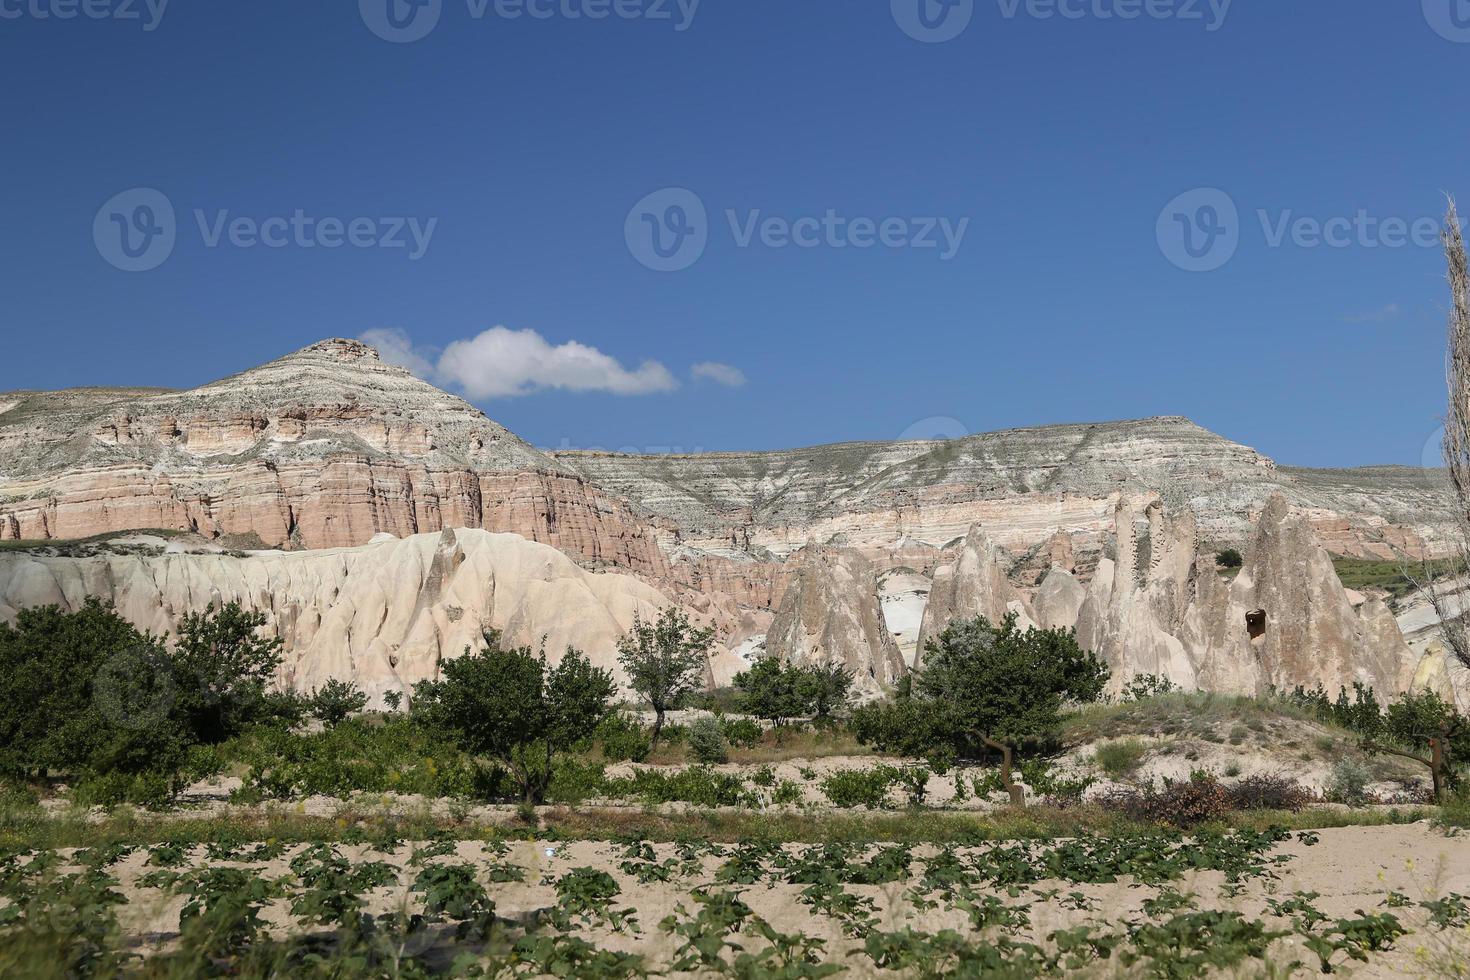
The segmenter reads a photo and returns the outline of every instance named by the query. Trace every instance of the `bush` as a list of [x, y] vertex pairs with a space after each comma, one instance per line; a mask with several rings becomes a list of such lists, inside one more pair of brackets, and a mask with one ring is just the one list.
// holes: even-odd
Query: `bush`
[[1118, 780], [1134, 771], [1147, 753], [1148, 749], [1142, 742], [1136, 739], [1126, 739], [1099, 746], [1094, 752], [1094, 762], [1110, 779]]
[[73, 787], [72, 798], [77, 804], [88, 807], [110, 807], [123, 803], [134, 804], [152, 809], [163, 809], [188, 783], [177, 778], [176, 773], [160, 772], [132, 772], [112, 771], [105, 773], [84, 775]]
[[367, 705], [368, 697], [354, 683], [331, 679], [327, 684], [313, 692], [308, 700], [309, 710], [311, 715], [328, 726], [335, 726], [345, 720], [351, 715], [361, 712]]
[[721, 724], [722, 730], [727, 741], [732, 745], [742, 748], [751, 748], [759, 744], [765, 732], [758, 723], [746, 718], [739, 719], [722, 719]]
[[694, 721], [688, 728], [687, 738], [689, 753], [695, 761], [701, 764], [722, 764], [728, 762], [729, 754], [729, 746], [719, 721], [713, 717], [705, 716]]
[[1330, 780], [1327, 789], [1327, 795], [1330, 800], [1352, 806], [1360, 806], [1367, 802], [1366, 787], [1371, 780], [1371, 773], [1362, 763], [1350, 758], [1343, 758], [1336, 761], [1332, 767]]
[[1062, 805], [1080, 802], [1085, 792], [1098, 782], [1097, 778], [1092, 776], [1071, 777], [1058, 773], [1048, 760], [1037, 758], [1022, 761], [1020, 765], [1021, 774], [1026, 784], [1033, 792], [1046, 798], [1054, 804]]
[[1163, 675], [1149, 674], [1135, 675], [1123, 689], [1121, 699], [1125, 703], [1134, 703], [1173, 693], [1179, 689], [1170, 679]]
[[1228, 787], [1232, 810], [1280, 810], [1298, 812], [1316, 801], [1313, 793], [1296, 781], [1287, 777], [1262, 774], [1256, 774], [1245, 778]]
[[[642, 762], [651, 752], [651, 734], [631, 716], [623, 713], [611, 714], [599, 724], [592, 737], [592, 741], [599, 746], [604, 759], [613, 763], [627, 761]], [[666, 729], [665, 736], [669, 735], [672, 729]]]
[[680, 802], [709, 807], [725, 806], [729, 807], [758, 805], [758, 799], [747, 789], [739, 776], [702, 767], [691, 767], [672, 774], [650, 769], [639, 769], [629, 777], [607, 780], [606, 795], [617, 798], [635, 798], [649, 805]]
[[1237, 549], [1231, 548], [1227, 548], [1218, 552], [1216, 556], [1217, 565], [1222, 568], [1231, 569], [1237, 569], [1243, 567], [1243, 556]]
[[824, 778], [821, 784], [822, 791], [832, 805], [841, 808], [865, 807], [871, 810], [886, 806], [889, 789], [899, 779], [900, 771], [892, 766], [878, 766], [867, 769], [839, 771]]
[[1196, 769], [1187, 781], [1165, 780], [1162, 790], [1152, 785], [1142, 790], [1119, 790], [1101, 797], [1099, 801], [1104, 807], [1118, 811], [1135, 820], [1189, 828], [1222, 818], [1231, 811], [1257, 809], [1298, 811], [1314, 801], [1312, 794], [1297, 783], [1284, 777], [1252, 776], [1228, 788], [1212, 773]]
[[557, 761], [547, 795], [548, 801], [561, 804], [579, 804], [591, 799], [606, 795], [609, 789], [603, 764], [582, 761], [571, 757], [563, 757]]
[[377, 724], [356, 717], [318, 733], [300, 734], [276, 728], [260, 729], [232, 745], [249, 770], [243, 781], [246, 794], [281, 800], [321, 794], [342, 798], [358, 792], [417, 794], [432, 797], [446, 796], [497, 799], [509, 794], [489, 768], [482, 770], [457, 748], [403, 716], [393, 716]]
[[1181, 828], [1188, 828], [1224, 817], [1232, 808], [1228, 791], [1212, 774], [1196, 770], [1187, 781], [1165, 780], [1163, 788], [1158, 789], [1151, 785], [1144, 790], [1119, 790], [1105, 795], [1098, 801], [1106, 808], [1116, 810], [1137, 821], [1172, 825]]

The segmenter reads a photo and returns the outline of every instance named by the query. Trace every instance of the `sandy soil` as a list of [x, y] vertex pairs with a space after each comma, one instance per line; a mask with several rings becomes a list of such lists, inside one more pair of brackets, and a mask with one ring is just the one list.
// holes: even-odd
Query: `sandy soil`
[[[1445, 835], [1426, 824], [1321, 831], [1315, 846], [1294, 840], [1276, 852], [1291, 856], [1273, 878], [1251, 878], [1239, 894], [1230, 894], [1219, 872], [1194, 873], [1172, 884], [1176, 890], [1197, 896], [1201, 908], [1235, 910], [1277, 928], [1287, 924], [1267, 914], [1266, 899], [1287, 898], [1297, 891], [1319, 892], [1316, 905], [1331, 918], [1355, 916], [1357, 910], [1377, 912], [1389, 891], [1399, 892], [1416, 902], [1455, 893], [1470, 895], [1470, 838]], [[440, 864], [468, 863], [478, 869], [501, 918], [522, 921], [558, 904], [553, 881], [573, 868], [589, 867], [609, 872], [623, 889], [614, 906], [634, 909], [643, 932], [618, 932], [602, 926], [585, 927], [579, 934], [601, 947], [643, 953], [657, 964], [669, 961], [675, 942], [658, 930], [658, 922], [682, 906], [693, 913], [692, 890], [711, 886], [722, 859], [705, 855], [696, 870], [667, 883], [646, 885], [619, 869], [624, 845], [595, 842], [525, 842], [517, 843], [502, 857], [480, 842], [459, 842], [453, 854], [433, 859]], [[1105, 885], [1041, 883], [1017, 896], [995, 893], [1013, 905], [1031, 904], [1031, 927], [1007, 935], [1040, 943], [1053, 930], [1094, 922], [1113, 930], [1130, 920], [1143, 920], [1142, 902], [1160, 891], [1125, 880]], [[876, 974], [867, 957], [847, 955], [862, 944], [844, 933], [840, 922], [801, 903], [801, 886], [772, 881], [773, 875], [754, 885], [734, 886], [756, 913], [786, 933], [800, 932], [826, 940], [828, 959], [850, 965], [849, 977]], [[1391, 910], [1413, 931], [1392, 950], [1339, 975], [1382, 978], [1456, 974], [1433, 971], [1432, 964], [1457, 955], [1462, 964], [1470, 953], [1470, 935], [1463, 929], [1442, 931], [1426, 928], [1427, 913], [1414, 906]], [[167, 945], [176, 934], [183, 899], [138, 886], [138, 879], [149, 870], [146, 851], [136, 852], [113, 867], [130, 902], [120, 910], [125, 929], [147, 946]], [[913, 881], [882, 886], [847, 886], [848, 891], [873, 900], [880, 930], [951, 928], [974, 935], [965, 914], [951, 907], [919, 912], [905, 894]], [[352, 862], [384, 860], [405, 871], [400, 884], [373, 892], [370, 911], [385, 912], [416, 904], [407, 887], [417, 870], [409, 865], [415, 846], [407, 843], [386, 854], [357, 845], [339, 848]], [[1274, 945], [1270, 959], [1280, 966], [1298, 958], [1313, 965], [1301, 975], [1315, 974], [1315, 960], [1295, 935]], [[484, 870], [495, 862], [512, 862], [526, 871], [524, 883], [489, 883]], [[273, 878], [289, 875], [289, 859], [302, 849], [297, 846], [271, 862], [248, 864]], [[284, 930], [291, 921], [284, 901], [268, 910], [267, 921]], [[1050, 889], [1085, 895], [1084, 902], [1058, 901]], [[191, 867], [209, 864], [203, 846], [188, 855]], [[935, 848], [915, 847], [915, 872]], [[655, 846], [659, 861], [676, 855], [674, 845]], [[1102, 975], [1128, 975], [1116, 965]]]

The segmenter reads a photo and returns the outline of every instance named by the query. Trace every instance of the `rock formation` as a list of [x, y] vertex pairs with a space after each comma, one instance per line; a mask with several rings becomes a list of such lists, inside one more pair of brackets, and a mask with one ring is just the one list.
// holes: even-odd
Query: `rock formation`
[[284, 640], [286, 655], [279, 680], [286, 687], [309, 692], [332, 678], [355, 680], [378, 704], [387, 691], [408, 691], [416, 681], [435, 677], [441, 661], [480, 643], [484, 630], [497, 629], [509, 645], [543, 647], [555, 662], [569, 646], [583, 651], [598, 665], [618, 672], [616, 642], [637, 615], [652, 618], [668, 602], [658, 591], [627, 575], [589, 573], [557, 550], [512, 535], [473, 530], [450, 530], [400, 540], [390, 539], [353, 549], [243, 556], [225, 554], [101, 555], [81, 559], [0, 553], [0, 620], [10, 620], [19, 608], [52, 604], [73, 610], [91, 594], [112, 601], [123, 616], [154, 634], [167, 635], [183, 613], [234, 600], [267, 615], [267, 632]]
[[1033, 605], [1037, 625], [1044, 629], [1072, 629], [1076, 624], [1082, 607], [1087, 597], [1086, 590], [1071, 573], [1060, 567], [1054, 566], [1043, 580], [1033, 601]]
[[854, 690], [870, 695], [891, 689], [907, 672], [904, 661], [883, 617], [876, 570], [861, 554], [850, 549], [813, 546], [796, 555], [796, 573], [783, 598], [765, 641], [765, 654], [798, 666], [841, 663], [855, 674]]
[[[249, 371], [188, 391], [104, 388], [0, 394], [0, 540], [66, 541], [141, 529], [190, 532], [223, 547], [272, 552], [247, 558], [88, 559], [71, 572], [60, 558], [7, 558], [8, 609], [63, 592], [69, 604], [90, 586], [126, 601], [129, 613], [156, 630], [213, 593], [250, 581], [253, 604], [273, 610], [272, 590], [283, 589], [282, 609], [338, 587], [334, 571], [386, 562], [412, 581], [409, 543], [449, 528], [505, 533], [553, 547], [569, 561], [555, 581], [602, 570], [626, 573], [646, 603], [676, 602], [716, 628], [725, 644], [711, 676], [724, 681], [759, 642], [787, 657], [839, 656], [878, 686], [891, 683], [928, 638], [957, 616], [1023, 614], [1027, 623], [1076, 628], [1114, 664], [1116, 673], [1167, 673], [1182, 685], [1236, 690], [1369, 679], [1401, 687], [1413, 672], [1387, 610], [1370, 602], [1352, 610], [1318, 541], [1340, 554], [1383, 556], [1441, 549], [1456, 526], [1447, 492], [1423, 471], [1396, 468], [1338, 471], [1290, 469], [1179, 418], [1021, 429], [939, 442], [858, 443], [784, 452], [646, 456], [538, 451], [463, 401], [384, 363], [372, 348], [351, 340], [328, 340]], [[403, 680], [391, 657], [425, 670], [429, 617], [382, 642], [410, 648], [392, 656], [363, 638], [381, 633], [360, 623], [320, 641], [294, 639], [291, 684], [337, 674], [365, 678], [378, 694]], [[1232, 583], [1196, 555], [1197, 540], [1244, 546], [1251, 560]], [[618, 621], [590, 586], [568, 592], [568, 620]], [[1151, 500], [1166, 490], [1179, 504], [1172, 517]], [[348, 557], [384, 533], [404, 540]], [[457, 609], [474, 607], [472, 583], [462, 582]], [[421, 555], [421, 582], [410, 593], [428, 589], [432, 563]], [[461, 642], [455, 630], [439, 630], [435, 643]], [[1265, 633], [1250, 636], [1256, 613], [1265, 613]], [[524, 587], [539, 595], [549, 590], [533, 575]]]
[[1135, 507], [1125, 498], [1117, 511], [1117, 561], [1101, 564], [1077, 618], [1078, 641], [1104, 658], [1113, 669], [1115, 689], [1140, 674], [1162, 674], [1183, 688], [1252, 694], [1320, 685], [1330, 692], [1362, 682], [1389, 697], [1409, 688], [1416, 661], [1386, 605], [1372, 601], [1355, 611], [1308, 518], [1294, 513], [1284, 495], [1269, 499], [1248, 546], [1245, 564], [1232, 582], [1221, 577], [1212, 558], [1197, 555], [1195, 525], [1189, 513], [1168, 515], [1157, 501], [1147, 508], [1149, 561], [1142, 569]]
[[1405, 690], [1414, 672], [1412, 656], [1391, 616], [1381, 603], [1367, 603], [1361, 612], [1355, 611], [1327, 554], [1306, 517], [1292, 513], [1286, 497], [1277, 494], [1268, 501], [1250, 543], [1244, 567], [1226, 590], [1213, 583], [1198, 594], [1184, 631], [1199, 664], [1202, 687], [1258, 693], [1269, 687], [1290, 691], [1299, 685], [1311, 689], [1319, 685], [1331, 692], [1358, 682], [1387, 693]]
[[940, 568], [935, 574], [918, 639], [916, 665], [922, 665], [926, 644], [955, 620], [982, 616], [997, 625], [1010, 613], [1018, 614], [1022, 629], [1035, 624], [1029, 605], [1008, 577], [1008, 558], [979, 525], [971, 527], [951, 564]]
[[1196, 668], [1183, 643], [1175, 634], [1189, 598], [1190, 581], [1196, 546], [1196, 529], [1190, 513], [1167, 517], [1157, 500], [1147, 507], [1149, 558], [1146, 568], [1141, 565], [1135, 507], [1130, 499], [1122, 498], [1116, 507], [1117, 559], [1095, 577], [1092, 588], [1078, 613], [1077, 632], [1080, 645], [1097, 653], [1113, 668], [1112, 686], [1119, 689], [1136, 675], [1151, 674], [1166, 676], [1187, 690], [1198, 687]]
[[620, 501], [610, 498], [460, 400], [380, 361], [375, 350], [354, 341], [332, 340], [193, 391], [97, 390], [5, 396], [10, 408], [0, 416], [0, 539], [76, 539], [125, 529], [184, 529], [254, 547], [316, 549], [357, 546], [384, 532], [401, 537], [458, 526], [517, 533], [581, 558], [655, 576], [665, 571], [665, 559], [652, 532]]

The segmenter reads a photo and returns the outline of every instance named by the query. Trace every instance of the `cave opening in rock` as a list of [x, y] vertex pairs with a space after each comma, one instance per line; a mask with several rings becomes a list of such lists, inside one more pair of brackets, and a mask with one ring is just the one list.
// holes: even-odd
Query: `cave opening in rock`
[[1246, 613], [1246, 624], [1249, 637], [1253, 640], [1263, 637], [1266, 632], [1266, 612], [1262, 610], [1256, 610]]

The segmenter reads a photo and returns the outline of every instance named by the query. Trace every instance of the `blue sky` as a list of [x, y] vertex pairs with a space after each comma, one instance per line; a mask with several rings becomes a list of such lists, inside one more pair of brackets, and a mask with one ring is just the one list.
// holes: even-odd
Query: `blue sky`
[[[550, 18], [512, 17], [513, 0], [443, 0], [437, 21], [421, 40], [396, 44], [383, 0], [88, 0], [94, 13], [120, 16], [59, 18], [81, 0], [0, 0], [0, 390], [110, 383], [193, 386], [333, 335], [404, 337], [419, 368], [538, 445], [717, 451], [1178, 413], [1278, 458], [1302, 466], [1417, 462], [1442, 413], [1443, 260], [1431, 243], [1388, 246], [1409, 223], [1439, 217], [1445, 192], [1470, 194], [1464, 84], [1470, 66], [1470, 5], [1463, 0], [974, 0], [970, 20], [953, 39], [921, 43], [913, 0], [616, 0], [637, 17], [574, 18], [615, 0], [534, 0]], [[160, 231], [166, 215], [138, 212], [137, 187], [155, 189], [174, 211], [171, 252], [147, 272], [117, 252], [121, 228]], [[639, 229], [668, 235], [703, 215], [696, 262], [663, 272]], [[1206, 273], [1179, 268], [1183, 232], [1228, 227]], [[1312, 223], [1365, 216], [1336, 248], [1317, 242]]]

